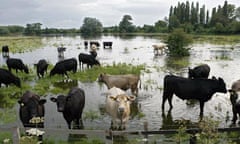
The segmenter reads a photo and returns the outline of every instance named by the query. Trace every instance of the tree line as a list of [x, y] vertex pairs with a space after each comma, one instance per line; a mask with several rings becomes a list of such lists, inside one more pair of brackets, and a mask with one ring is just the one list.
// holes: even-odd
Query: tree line
[[183, 1], [182, 3], [178, 2], [177, 6], [171, 6], [170, 8], [168, 17], [165, 17], [164, 20], [160, 20], [156, 21], [153, 25], [149, 25], [137, 26], [133, 24], [133, 18], [129, 15], [124, 15], [118, 25], [107, 27], [103, 27], [102, 23], [98, 19], [89, 17], [84, 18], [82, 26], [78, 29], [68, 29], [46, 28], [41, 28], [42, 24], [38, 23], [26, 24], [26, 27], [20, 26], [0, 26], [0, 35], [22, 34], [27, 35], [55, 34], [78, 33], [85, 35], [95, 35], [103, 33], [167, 33], [172, 31], [177, 28], [182, 28], [185, 32], [189, 33], [216, 34], [240, 34], [240, 7], [236, 8], [236, 6], [225, 1], [223, 5], [218, 5], [218, 7], [212, 8], [211, 13], [206, 9], [205, 5], [200, 6], [198, 2], [195, 3], [187, 1], [184, 3]]

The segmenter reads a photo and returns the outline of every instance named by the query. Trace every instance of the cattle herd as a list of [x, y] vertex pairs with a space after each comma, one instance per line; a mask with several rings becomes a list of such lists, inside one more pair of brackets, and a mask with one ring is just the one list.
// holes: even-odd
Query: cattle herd
[[[204, 107], [204, 103], [209, 100], [216, 92], [227, 93], [226, 85], [223, 79], [214, 77], [208, 78], [210, 71], [210, 67], [206, 64], [202, 64], [192, 69], [188, 68], [188, 76], [187, 78], [169, 74], [164, 77], [162, 103], [162, 111], [164, 111], [164, 106], [167, 99], [171, 110], [173, 107], [172, 102], [172, 98], [174, 94], [181, 99], [195, 99], [199, 101], [200, 105], [200, 117], [203, 117]], [[120, 75], [112, 75], [103, 73], [98, 76], [98, 81], [105, 83], [108, 89], [106, 100], [106, 111], [112, 118], [112, 122], [111, 129], [125, 129], [131, 111], [130, 108], [130, 104], [135, 100], [138, 95], [138, 87], [141, 87], [140, 76], [132, 74]], [[75, 128], [79, 129], [83, 128], [82, 119], [82, 114], [84, 110], [85, 102], [85, 94], [84, 90], [78, 87], [74, 87], [69, 90], [68, 96], [61, 95], [49, 98], [52, 102], [56, 103], [58, 112], [62, 112], [63, 116], [67, 123], [69, 129]], [[20, 105], [19, 115], [24, 127], [35, 127], [36, 125], [31, 123], [31, 119], [38, 117], [43, 120], [45, 111], [44, 104], [46, 103], [46, 99], [41, 99], [40, 96], [30, 91], [26, 91], [18, 101]], [[2, 83], [7, 87], [11, 84], [21, 87], [21, 80], [10, 71], [15, 68], [17, 74], [19, 71], [29, 73], [29, 69], [23, 62], [21, 59], [13, 58], [9, 58], [9, 54], [6, 54], [9, 50], [7, 46], [3, 46], [2, 49], [3, 56], [7, 56], [6, 62], [8, 69], [0, 68], [0, 88]], [[77, 58], [70, 58], [57, 62], [50, 72], [50, 76], [57, 74], [68, 76], [67, 72], [71, 70], [74, 74], [77, 70]], [[228, 90], [230, 93], [230, 99], [232, 106], [233, 117], [232, 122], [236, 123], [238, 114], [240, 117], [240, 100], [239, 96], [240, 88], [240, 79], [232, 84], [232, 88]], [[83, 64], [87, 64], [88, 68], [95, 65], [100, 66], [100, 62], [96, 58], [97, 54], [94, 48], [96, 43], [91, 44], [93, 48], [90, 54], [80, 53], [78, 57], [81, 70], [83, 68]], [[48, 64], [45, 59], [40, 59], [36, 65], [36, 72], [38, 77], [41, 78], [47, 73]], [[132, 94], [130, 97], [125, 91], [131, 89]], [[44, 127], [44, 123], [42, 120], [38, 125], [38, 127]], [[113, 44], [105, 42], [105, 46], [110, 46]], [[72, 125], [74, 121], [76, 125]]]

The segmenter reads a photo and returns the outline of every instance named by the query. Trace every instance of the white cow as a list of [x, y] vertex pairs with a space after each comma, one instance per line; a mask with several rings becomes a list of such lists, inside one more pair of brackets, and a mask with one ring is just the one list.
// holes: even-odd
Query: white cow
[[[164, 44], [157, 44], [159, 45], [155, 44], [151, 46], [154, 48], [154, 54], [157, 55], [163, 54], [164, 50], [166, 49], [166, 45]], [[160, 51], [160, 52], [159, 53], [159, 51]]]
[[119, 88], [113, 87], [108, 91], [106, 99], [106, 110], [108, 114], [112, 117], [112, 129], [116, 129], [118, 128], [121, 130], [126, 128], [126, 124], [129, 119], [130, 113], [130, 106], [131, 102], [135, 100], [136, 97], [134, 96], [129, 96], [122, 90]]

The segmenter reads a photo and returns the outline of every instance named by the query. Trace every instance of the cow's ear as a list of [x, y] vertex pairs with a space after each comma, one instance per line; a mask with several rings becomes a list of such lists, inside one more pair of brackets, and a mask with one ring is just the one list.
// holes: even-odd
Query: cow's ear
[[69, 95], [67, 98], [66, 96], [66, 101], [70, 101], [71, 99], [71, 97]]
[[53, 97], [52, 97], [49, 99], [53, 102], [57, 102], [57, 99]]
[[24, 103], [20, 100], [18, 100], [18, 103], [21, 105], [19, 106], [24, 106]]
[[47, 100], [45, 99], [40, 99], [39, 104], [43, 105], [44, 104], [45, 104]]
[[109, 96], [110, 99], [116, 101], [117, 99], [117, 97], [115, 96]]
[[221, 83], [223, 80], [223, 79], [219, 77], [218, 79]]
[[129, 96], [127, 97], [129, 101], [134, 101], [136, 98], [136, 96]]
[[217, 79], [215, 76], [212, 76], [213, 81], [214, 80], [218, 80]]

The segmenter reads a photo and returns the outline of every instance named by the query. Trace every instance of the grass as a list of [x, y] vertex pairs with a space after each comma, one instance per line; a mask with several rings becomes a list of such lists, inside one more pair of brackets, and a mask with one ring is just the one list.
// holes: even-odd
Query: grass
[[0, 37], [0, 46], [7, 45], [8, 45], [8, 46], [10, 50], [10, 52], [15, 53], [21, 53], [29, 51], [32, 51], [39, 48], [43, 47], [44, 43], [43, 45], [42, 38], [40, 37], [36, 37], [30, 36], [32, 37], [22, 36], [18, 36], [20, 37], [15, 36], [13, 37]]

